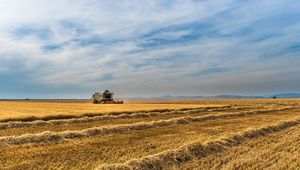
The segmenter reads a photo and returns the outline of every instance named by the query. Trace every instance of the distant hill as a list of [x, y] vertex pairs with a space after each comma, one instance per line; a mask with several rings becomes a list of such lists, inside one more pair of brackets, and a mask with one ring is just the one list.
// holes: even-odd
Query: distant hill
[[275, 97], [280, 98], [300, 98], [300, 93], [280, 93], [282, 94], [266, 95], [261, 95], [263, 96], [257, 95], [226, 95], [208, 96], [179, 96], [167, 95], [155, 97], [146, 98], [140, 97], [135, 97], [135, 99], [185, 99], [202, 98], [271, 98]]
[[218, 96], [214, 96], [211, 98], [265, 98], [265, 96], [249, 96], [235, 95], [220, 95]]
[[275, 97], [279, 98], [300, 98], [300, 93], [283, 93], [281, 94], [276, 94], [272, 96], [269, 97], [277, 96]]

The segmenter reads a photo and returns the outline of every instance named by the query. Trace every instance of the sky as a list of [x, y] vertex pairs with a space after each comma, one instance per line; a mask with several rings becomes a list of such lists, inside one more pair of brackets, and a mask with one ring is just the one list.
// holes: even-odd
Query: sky
[[93, 92], [110, 89], [119, 97], [175, 95], [218, 95], [227, 94], [250, 95], [259, 95], [290, 92], [300, 92], [300, 0], [294, 0], [149, 0], [145, 1], [135, 0], [0, 0], [0, 98], [89, 98]]

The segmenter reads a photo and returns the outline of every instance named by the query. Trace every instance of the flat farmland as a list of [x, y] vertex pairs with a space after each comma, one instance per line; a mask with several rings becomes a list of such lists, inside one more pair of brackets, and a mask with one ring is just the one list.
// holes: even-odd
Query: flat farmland
[[210, 107], [219, 106], [221, 105], [203, 104], [187, 104], [189, 105], [181, 104], [148, 104], [142, 103], [120, 104], [122, 105], [115, 104], [111, 104], [99, 105], [93, 104], [88, 101], [81, 101], [81, 102], [69, 100], [58, 100], [56, 101], [4, 101], [0, 101], [0, 121], [10, 120], [11, 119], [32, 119], [36, 118], [45, 119], [48, 117], [56, 116], [57, 118], [62, 117], [78, 117], [83, 116], [104, 114], [111, 113], [109, 114], [116, 113], [130, 112], [149, 111], [156, 111], [177, 110], [189, 108]]
[[0, 169], [296, 169], [300, 167], [299, 135], [300, 131], [300, 99], [188, 99], [186, 100], [133, 100], [121, 105], [94, 105], [84, 101], [77, 102], [73, 101], [0, 101]]

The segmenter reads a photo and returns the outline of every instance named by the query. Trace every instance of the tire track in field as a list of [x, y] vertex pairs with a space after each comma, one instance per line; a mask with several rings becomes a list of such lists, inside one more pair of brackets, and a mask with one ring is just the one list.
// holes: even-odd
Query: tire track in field
[[16, 145], [33, 143], [48, 142], [57, 142], [65, 140], [91, 137], [95, 136], [99, 136], [103, 135], [121, 133], [125, 133], [132, 130], [141, 130], [145, 129], [163, 127], [172, 125], [189, 124], [195, 122], [199, 122], [211, 120], [243, 116], [255, 114], [273, 113], [273, 112], [286, 110], [292, 108], [288, 107], [286, 108], [282, 108], [272, 109], [253, 111], [248, 111], [236, 113], [223, 114], [219, 115], [209, 115], [205, 116], [189, 117], [175, 118], [164, 120], [148, 122], [142, 122], [131, 124], [118, 125], [108, 126], [89, 128], [79, 131], [74, 131], [52, 132], [45, 132], [34, 134], [25, 134], [17, 136], [6, 136], [0, 137], [0, 144], [12, 144]]
[[114, 170], [118, 170], [151, 169], [164, 169], [168, 167], [172, 167], [173, 165], [185, 163], [192, 160], [196, 158], [199, 159], [215, 153], [219, 153], [225, 150], [233, 147], [243, 143], [249, 140], [267, 135], [285, 130], [292, 127], [300, 125], [300, 118], [296, 118], [298, 119], [289, 120], [270, 125], [256, 129], [252, 129], [243, 131], [236, 134], [228, 137], [215, 140], [204, 143], [198, 142], [192, 143], [173, 150], [168, 150], [157, 154], [146, 156], [142, 158], [136, 159], [132, 159], [124, 163], [100, 165], [100, 166], [96, 168], [97, 170], [104, 169]]
[[163, 115], [180, 114], [194, 114], [206, 112], [221, 111], [229, 109], [234, 110], [239, 110], [242, 108], [233, 108], [229, 107], [225, 106], [227, 107], [220, 107], [216, 108], [214, 107], [210, 107], [198, 109], [191, 109], [180, 111], [182, 110], [176, 110], [165, 112], [141, 112], [129, 114], [111, 115], [107, 115], [88, 117], [66, 119], [48, 120], [49, 121], [41, 120], [37, 120], [28, 122], [18, 121], [13, 121], [4, 123], [0, 123], [0, 130], [8, 129], [13, 128], [18, 128], [43, 126], [49, 126], [67, 124], [87, 123], [88, 122], [99, 121], [104, 120], [123, 119], [142, 118], [146, 118]]

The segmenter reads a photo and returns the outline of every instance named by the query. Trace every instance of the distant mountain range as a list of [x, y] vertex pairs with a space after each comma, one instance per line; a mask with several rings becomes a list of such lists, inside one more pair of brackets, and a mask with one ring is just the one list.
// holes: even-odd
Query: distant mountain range
[[278, 97], [279, 98], [300, 98], [300, 93], [284, 93], [282, 94], [275, 94], [274, 96]]
[[156, 97], [144, 98], [146, 97], [134, 97], [130, 99], [187, 99], [204, 98], [274, 98], [272, 97], [281, 98], [300, 98], [300, 93], [280, 93], [282, 94], [266, 95], [262, 96], [254, 95], [253, 96], [249, 95], [246, 96], [242, 95], [226, 95], [208, 96], [177, 96], [167, 95]]

